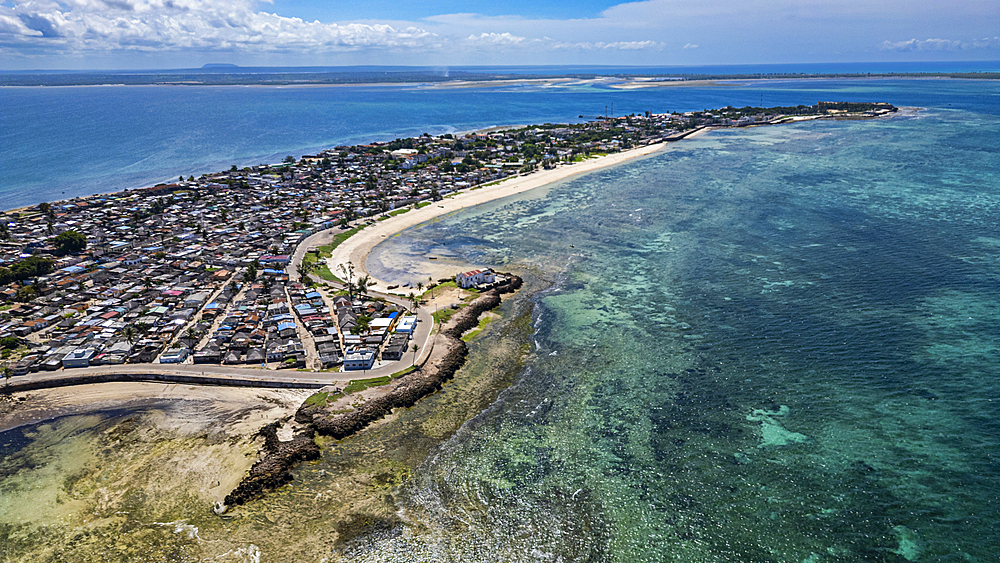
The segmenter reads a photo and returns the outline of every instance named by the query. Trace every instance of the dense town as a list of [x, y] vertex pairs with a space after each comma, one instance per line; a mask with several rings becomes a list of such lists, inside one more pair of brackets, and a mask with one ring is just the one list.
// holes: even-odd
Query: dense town
[[[880, 115], [897, 109], [887, 104], [821, 104], [788, 108], [726, 108], [710, 111], [605, 117], [575, 125], [542, 125], [455, 135], [423, 136], [380, 143], [339, 147], [279, 163], [178, 178], [175, 183], [6, 211], [0, 223], [0, 352], [5, 377], [39, 371], [124, 363], [180, 363], [242, 365], [269, 368], [361, 370], [386, 361], [400, 361], [409, 349], [422, 283], [408, 300], [389, 301], [369, 295], [367, 278], [355, 279], [354, 271], [330, 272], [323, 258], [357, 227], [426, 205], [460, 190], [484, 188], [507, 177], [568, 164], [594, 156], [677, 139], [705, 127], [774, 124], [807, 115]], [[304, 260], [293, 266], [295, 252], [311, 234], [328, 230], [337, 232], [333, 245], [306, 249]], [[466, 286], [494, 282], [489, 271], [456, 278]]]

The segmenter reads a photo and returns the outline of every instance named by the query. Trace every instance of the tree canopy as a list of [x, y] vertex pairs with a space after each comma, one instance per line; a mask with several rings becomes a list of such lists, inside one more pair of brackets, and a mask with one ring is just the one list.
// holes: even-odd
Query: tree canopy
[[62, 255], [79, 252], [85, 249], [87, 245], [87, 241], [86, 236], [81, 233], [74, 231], [65, 231], [56, 236], [53, 240], [53, 243], [56, 248], [56, 253]]
[[8, 268], [0, 267], [0, 285], [4, 285], [48, 274], [54, 269], [54, 260], [31, 256], [17, 263], [13, 264]]

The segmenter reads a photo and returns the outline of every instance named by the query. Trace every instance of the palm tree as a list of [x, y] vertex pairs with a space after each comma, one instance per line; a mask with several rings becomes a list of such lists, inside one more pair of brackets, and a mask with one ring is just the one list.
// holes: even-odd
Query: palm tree
[[354, 275], [354, 267], [352, 262], [349, 262], [345, 265], [341, 264], [337, 267], [346, 278], [345, 284], [350, 298], [353, 298], [355, 286], [353, 281]]
[[411, 349], [412, 349], [414, 355], [413, 356], [413, 361], [411, 362], [411, 366], [415, 364], [415, 360], [417, 355], [417, 353], [420, 347], [416, 344], [413, 344]]
[[125, 327], [123, 335], [126, 340], [130, 345], [134, 345], [135, 341], [136, 341], [138, 336], [138, 332], [135, 326], [131, 325]]
[[410, 302], [412, 305], [412, 310], [416, 312], [417, 304], [417, 299], [413, 292], [410, 292], [407, 296], [407, 298]]
[[363, 298], [368, 295], [368, 290], [369, 286], [373, 284], [370, 276], [366, 274], [358, 280], [356, 289], [359, 297]]
[[188, 348], [193, 349], [195, 343], [198, 339], [199, 333], [193, 326], [189, 326], [185, 332], [185, 338], [188, 342]]

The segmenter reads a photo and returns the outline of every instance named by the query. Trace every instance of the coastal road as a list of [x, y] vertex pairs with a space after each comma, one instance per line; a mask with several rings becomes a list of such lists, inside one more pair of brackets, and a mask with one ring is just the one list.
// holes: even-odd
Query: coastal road
[[32, 373], [11, 377], [4, 388], [4, 392], [55, 387], [109, 381], [153, 381], [210, 385], [258, 387], [305, 388], [320, 388], [328, 385], [343, 386], [354, 377], [354, 373], [326, 372], [302, 372], [294, 370], [266, 370], [209, 364], [201, 365], [169, 364], [123, 364]]

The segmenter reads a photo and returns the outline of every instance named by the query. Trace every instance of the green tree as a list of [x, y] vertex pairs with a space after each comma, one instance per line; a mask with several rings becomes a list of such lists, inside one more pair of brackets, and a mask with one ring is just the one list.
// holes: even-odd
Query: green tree
[[123, 336], [130, 345], [134, 345], [138, 337], [138, 332], [135, 326], [129, 325], [125, 327], [123, 332]]
[[259, 264], [256, 260], [248, 266], [246, 271], [244, 275], [244, 281], [248, 282], [252, 282], [256, 280], [258, 273], [258, 266]]
[[55, 217], [55, 211], [49, 203], [43, 202], [38, 205], [37, 207], [50, 221], [54, 221]]
[[53, 243], [56, 248], [56, 253], [62, 255], [79, 252], [85, 249], [87, 245], [87, 241], [86, 236], [81, 233], [72, 230], [63, 232], [58, 235], [54, 238]]
[[356, 287], [354, 281], [354, 266], [352, 262], [348, 262], [346, 265], [340, 264], [338, 268], [346, 279], [345, 283], [349, 298], [353, 299]]
[[420, 347], [416, 344], [413, 344], [411, 348], [411, 349], [413, 353], [413, 361], [412, 359], [411, 365], [415, 364], [416, 357]]
[[358, 279], [356, 286], [356, 290], [358, 294], [359, 298], [363, 298], [367, 296], [369, 292], [369, 287], [375, 283], [368, 274]]
[[200, 334], [194, 327], [190, 326], [185, 330], [185, 340], [187, 340], [188, 348], [193, 349], [199, 338]]

